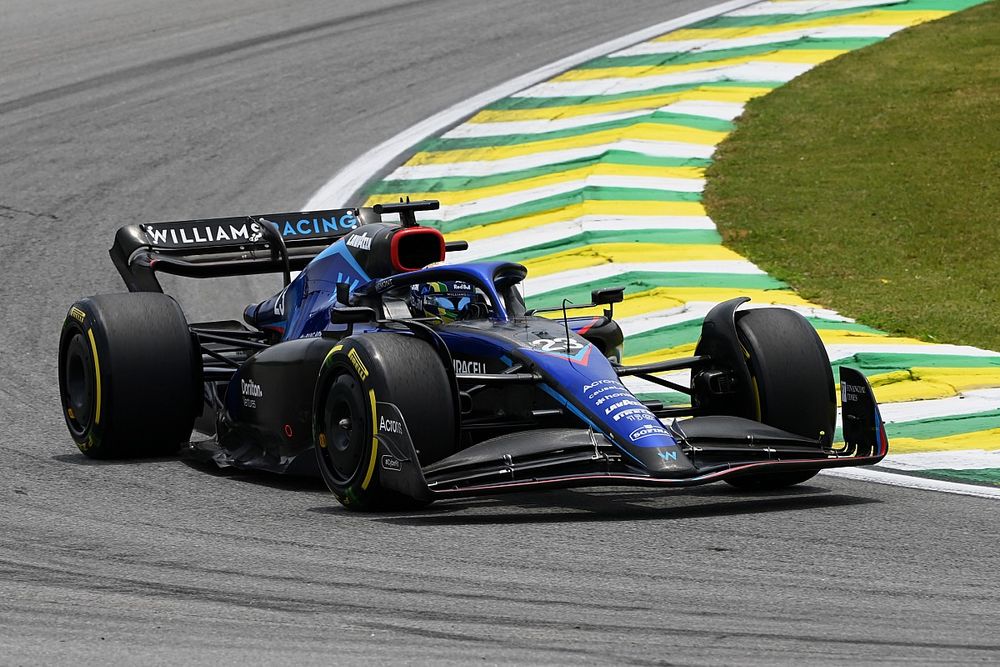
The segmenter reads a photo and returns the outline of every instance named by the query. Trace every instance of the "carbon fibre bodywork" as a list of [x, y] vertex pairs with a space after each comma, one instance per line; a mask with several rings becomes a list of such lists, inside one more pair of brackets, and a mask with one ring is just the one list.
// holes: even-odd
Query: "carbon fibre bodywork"
[[[392, 388], [379, 386], [379, 359], [354, 367], [361, 380], [371, 378], [374, 427], [369, 467], [378, 469], [382, 485], [418, 500], [552, 486], [627, 484], [679, 487], [725, 479], [875, 463], [886, 454], [888, 445], [878, 409], [864, 376], [850, 369], [841, 369], [844, 447], [833, 448], [833, 425], [813, 433], [794, 433], [760, 422], [760, 400], [736, 322], [744, 298], [722, 303], [707, 315], [695, 356], [639, 367], [621, 366], [622, 336], [610, 309], [598, 316], [546, 318], [526, 311], [519, 289], [527, 269], [511, 262], [442, 264], [446, 250], [461, 249], [461, 243], [446, 244], [438, 231], [415, 225], [412, 214], [428, 203], [394, 205], [404, 224], [380, 221], [385, 209], [320, 212], [329, 218], [353, 224], [295, 238], [301, 254], [282, 238], [283, 231], [309, 231], [308, 214], [283, 214], [286, 226], [255, 222], [259, 237], [235, 250], [230, 243], [154, 245], [153, 240], [192, 238], [166, 227], [122, 230], [111, 253], [132, 291], [159, 288], [153, 272], [163, 270], [195, 276], [302, 269], [277, 295], [246, 308], [246, 325], [234, 322], [194, 324], [190, 327], [201, 349], [205, 408], [198, 427], [212, 437], [191, 443], [188, 453], [223, 465], [285, 473], [318, 474], [314, 424], [316, 380], [334, 350], [350, 352], [362, 336], [409, 336], [428, 342], [446, 370], [452, 390], [426, 399], [455, 403], [456, 422], [438, 427], [455, 433], [456, 450], [438, 460], [421, 462], [407, 422], [421, 416], [404, 413], [388, 399]], [[483, 295], [485, 307], [464, 319], [449, 322], [413, 317], [406, 300], [412, 286], [435, 282], [466, 283]], [[636, 396], [621, 379], [632, 375], [691, 395], [691, 405], [668, 407]], [[660, 377], [660, 373], [689, 371], [687, 383]], [[591, 306], [614, 304], [611, 297]], [[834, 409], [831, 383], [828, 408]]]

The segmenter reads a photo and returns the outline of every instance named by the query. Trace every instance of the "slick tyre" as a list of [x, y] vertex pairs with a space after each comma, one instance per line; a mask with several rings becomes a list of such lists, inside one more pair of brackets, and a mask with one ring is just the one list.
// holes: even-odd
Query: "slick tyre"
[[[808, 438], [821, 439], [820, 451], [832, 443], [836, 417], [836, 403], [835, 386], [828, 356], [818, 334], [805, 318], [791, 310], [776, 308], [762, 308], [737, 313], [737, 330], [748, 357], [747, 363], [755, 386], [755, 400], [758, 407], [758, 417], [761, 422]], [[731, 478], [728, 482], [737, 488], [753, 490], [772, 490], [804, 482], [816, 475], [816, 471], [798, 471]]]
[[[385, 476], [411, 474], [419, 470], [400, 471], [402, 466], [426, 465], [452, 454], [456, 448], [457, 401], [450, 378], [440, 357], [428, 343], [411, 336], [394, 333], [374, 333], [348, 337], [332, 350], [324, 363], [317, 381], [314, 401], [313, 434], [318, 466], [329, 489], [346, 508], [361, 511], [415, 509], [429, 503], [427, 489], [415, 489], [410, 493], [387, 487]], [[417, 461], [399, 461], [390, 455], [394, 467], [386, 468], [383, 458], [388, 453], [381, 441], [380, 430], [388, 410], [401, 419], [416, 452]]]
[[59, 385], [63, 414], [70, 434], [82, 453], [91, 458], [131, 458], [168, 455], [189, 439], [195, 416], [201, 404], [200, 364], [184, 314], [173, 298], [157, 293], [126, 293], [94, 296], [76, 302], [69, 310], [61, 332], [58, 363]]

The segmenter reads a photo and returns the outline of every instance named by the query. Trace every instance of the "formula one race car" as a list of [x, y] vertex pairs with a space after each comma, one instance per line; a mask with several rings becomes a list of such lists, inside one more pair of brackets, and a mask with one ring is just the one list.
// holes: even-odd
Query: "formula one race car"
[[[322, 476], [339, 501], [351, 509], [416, 507], [439, 498], [539, 488], [604, 485], [688, 486], [723, 480], [746, 489], [778, 488], [807, 480], [822, 468], [874, 464], [887, 454], [887, 436], [869, 384], [856, 370], [841, 368], [844, 446], [835, 449], [836, 393], [829, 360], [817, 333], [800, 314], [781, 308], [740, 309], [745, 297], [718, 304], [706, 317], [694, 356], [641, 366], [621, 365], [623, 332], [613, 318], [613, 305], [623, 300], [623, 288], [595, 289], [589, 309], [605, 307], [602, 315], [568, 316], [567, 305], [529, 311], [518, 289], [527, 269], [511, 262], [444, 264], [446, 252], [466, 249], [465, 242], [446, 242], [439, 231], [416, 224], [415, 211], [437, 209], [437, 202], [403, 202], [366, 208], [134, 225], [119, 229], [110, 254], [131, 293], [86, 297], [70, 307], [59, 343], [59, 379], [63, 412], [72, 437], [85, 455], [98, 458], [162, 455], [179, 451], [226, 466]], [[284, 290], [245, 309], [244, 320], [189, 324], [176, 301], [162, 293], [156, 272], [201, 278], [282, 271]], [[621, 380], [636, 377], [690, 395], [690, 406], [678, 407], [638, 398]], [[687, 369], [691, 380], [683, 384], [657, 375]], [[194, 427], [209, 438], [189, 442]], [[400, 222], [381, 220], [392, 213]]]

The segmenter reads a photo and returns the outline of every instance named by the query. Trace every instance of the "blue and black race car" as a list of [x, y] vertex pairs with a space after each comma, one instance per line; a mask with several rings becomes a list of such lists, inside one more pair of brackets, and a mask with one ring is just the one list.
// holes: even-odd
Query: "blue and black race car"
[[[622, 366], [623, 333], [613, 318], [614, 304], [623, 300], [623, 288], [597, 289], [586, 307], [604, 314], [571, 317], [566, 303], [528, 311], [519, 289], [527, 269], [511, 262], [444, 263], [446, 253], [467, 248], [464, 242], [446, 242], [438, 230], [416, 224], [415, 212], [437, 208], [437, 202], [402, 202], [375, 207], [125, 226], [119, 230], [110, 253], [130, 292], [84, 298], [70, 308], [60, 337], [59, 378], [63, 412], [72, 437], [85, 455], [98, 458], [131, 457], [181, 452], [226, 466], [321, 476], [343, 505], [360, 510], [415, 507], [442, 498], [541, 488], [604, 485], [689, 486], [723, 480], [742, 488], [771, 489], [803, 482], [824, 468], [874, 464], [887, 454], [887, 436], [869, 385], [858, 371], [841, 368], [844, 446], [834, 447], [836, 392], [829, 360], [814, 328], [796, 312], [779, 308], [740, 309], [745, 297], [718, 304], [706, 317], [694, 356], [641, 366]], [[177, 302], [162, 292], [157, 272], [204, 278], [281, 271], [285, 286], [277, 295], [246, 307], [244, 321], [189, 323]], [[690, 406], [669, 406], [638, 398], [621, 379], [633, 376], [690, 395]], [[678, 384], [657, 374], [689, 369], [690, 384]], [[207, 437], [191, 441], [194, 429]]]

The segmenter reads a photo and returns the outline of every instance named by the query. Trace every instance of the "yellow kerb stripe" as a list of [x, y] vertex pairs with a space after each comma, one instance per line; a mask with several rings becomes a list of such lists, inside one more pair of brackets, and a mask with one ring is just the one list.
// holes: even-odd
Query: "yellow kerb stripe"
[[583, 180], [590, 176], [602, 176], [606, 175], [621, 176], [698, 179], [704, 178], [704, 168], [694, 167], [656, 167], [636, 165], [623, 165], [608, 163], [590, 165], [488, 187], [451, 191], [428, 191], [424, 192], [404, 191], [371, 196], [364, 206], [371, 206], [377, 203], [398, 201], [400, 197], [410, 196], [411, 200], [426, 199], [436, 199], [444, 206], [477, 201], [488, 198], [576, 180]]
[[529, 276], [534, 277], [616, 262], [620, 263], [629, 262], [637, 263], [654, 261], [661, 262], [686, 261], [738, 261], [743, 259], [740, 255], [722, 245], [710, 244], [665, 244], [643, 243], [598, 243], [539, 257], [521, 262], [529, 270]]
[[592, 98], [599, 101], [579, 105], [524, 109], [494, 110], [484, 110], [472, 117], [468, 122], [473, 123], [484, 123], [535, 120], [549, 120], [597, 114], [647, 109], [651, 110], [677, 102], [690, 100], [744, 103], [754, 98], [771, 92], [772, 88], [754, 87], [734, 87], [700, 87], [676, 93], [658, 94], [604, 102], [600, 102], [600, 97]]
[[757, 26], [744, 26], [725, 28], [694, 28], [679, 30], [652, 40], [659, 42], [686, 41], [691, 40], [744, 38], [818, 27], [879, 25], [886, 26], [908, 26], [944, 17], [953, 12], [945, 11], [896, 11], [874, 10], [855, 14], [802, 20], [791, 22]]
[[633, 216], [706, 216], [705, 210], [701, 202], [664, 202], [601, 200], [588, 200], [588, 201], [541, 214], [531, 215], [495, 223], [462, 229], [445, 235], [447, 240], [463, 240], [472, 241], [491, 238], [557, 222], [570, 221], [585, 215], [602, 216], [620, 216], [624, 212]]
[[895, 438], [890, 437], [890, 453], [897, 454], [930, 451], [947, 451], [977, 449], [991, 450], [996, 448], [996, 444], [1000, 439], [1000, 428], [952, 435], [937, 438], [921, 439], [899, 437]]
[[831, 50], [815, 49], [780, 49], [770, 53], [760, 54], [678, 65], [651, 65], [601, 68], [584, 68], [571, 70], [557, 77], [552, 81], [581, 81], [620, 78], [638, 78], [715, 69], [755, 62], [771, 62], [805, 64], [819, 64], [846, 52], [844, 49]]
[[626, 140], [677, 142], [713, 147], [725, 138], [729, 132], [704, 130], [669, 124], [651, 123], [639, 123], [630, 126], [569, 137], [505, 146], [421, 152], [415, 154], [406, 164], [411, 166], [426, 164], [444, 164], [474, 161], [491, 161], [549, 152], [615, 143]]
[[[627, 296], [623, 302], [616, 305], [615, 314], [617, 318], [635, 317], [672, 308], [678, 308], [689, 302], [720, 302], [741, 296], [747, 296], [756, 304], [765, 304], [816, 307], [793, 292], [786, 290], [772, 290], [704, 287], [661, 287]], [[577, 312], [581, 315], [600, 315], [603, 306], [591, 309], [581, 309]], [[561, 318], [561, 312], [548, 316]]]
[[877, 400], [881, 403], [905, 402], [917, 400], [947, 398], [957, 395], [962, 392], [978, 389], [1000, 386], [1000, 369], [994, 367], [976, 368], [957, 368], [915, 367], [908, 370], [868, 376]]

